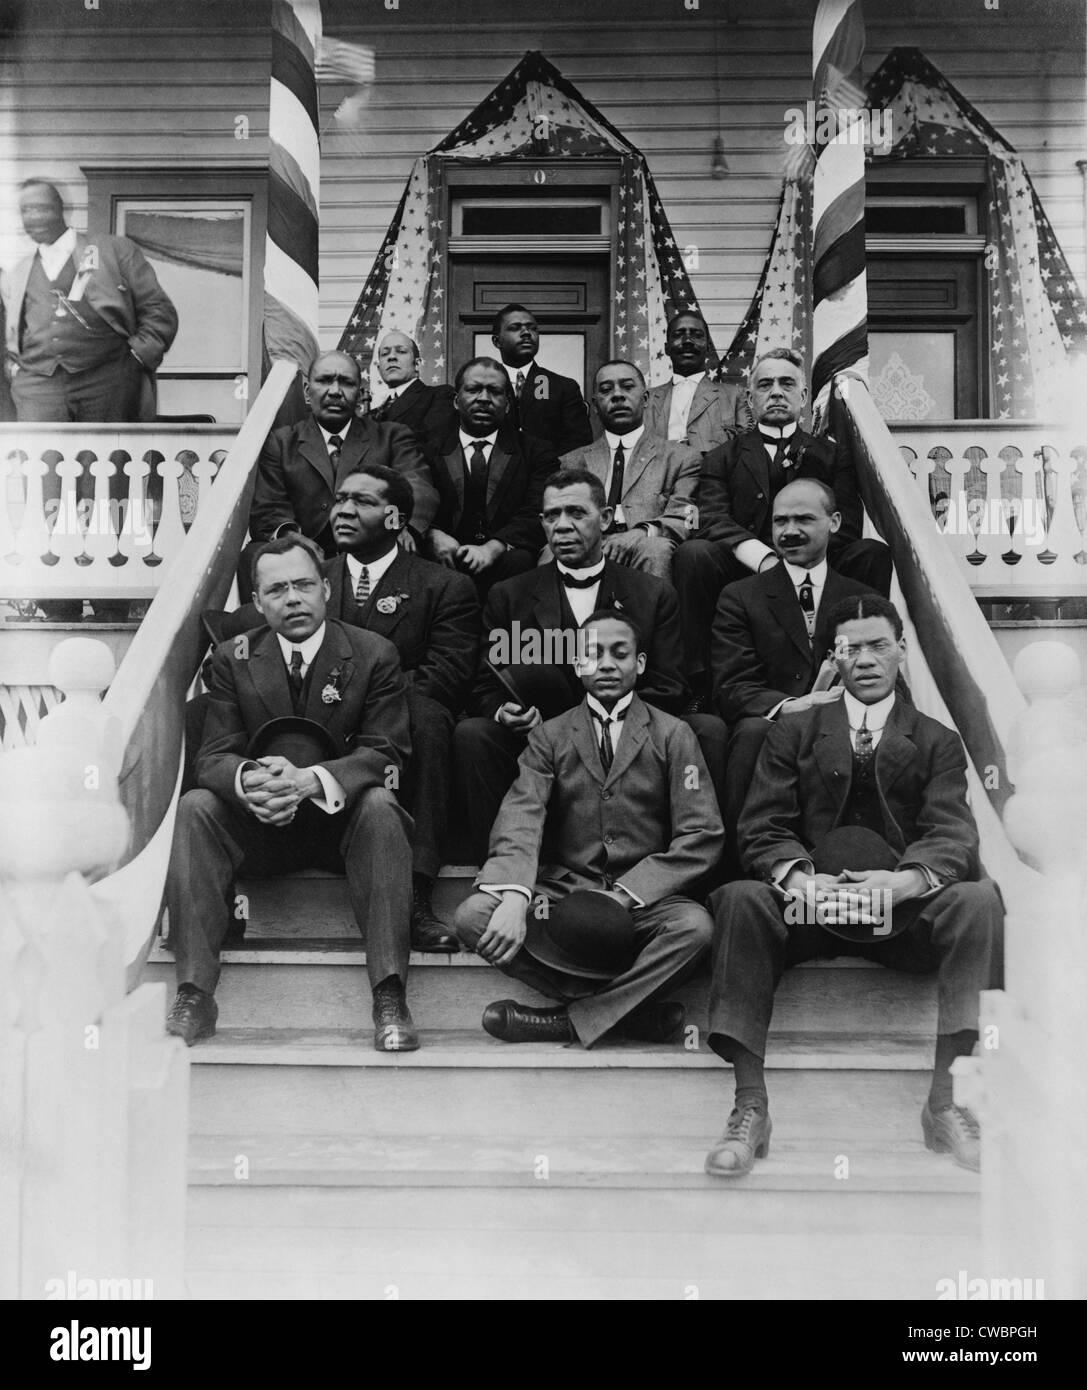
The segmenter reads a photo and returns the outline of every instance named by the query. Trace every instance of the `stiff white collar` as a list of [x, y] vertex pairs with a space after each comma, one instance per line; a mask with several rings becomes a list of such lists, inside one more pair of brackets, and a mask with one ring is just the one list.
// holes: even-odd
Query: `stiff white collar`
[[302, 655], [303, 669], [308, 668], [312, 663], [324, 639], [326, 626], [323, 621], [319, 628], [308, 638], [300, 644], [291, 642], [280, 634], [276, 634], [281, 650], [285, 664], [289, 666], [291, 661], [291, 657], [294, 650], [299, 650]]
[[873, 704], [864, 704], [845, 689], [843, 695], [850, 727], [853, 730], [859, 729], [867, 717], [867, 727], [870, 732], [874, 733], [882, 730], [887, 722], [895, 702], [895, 691]]

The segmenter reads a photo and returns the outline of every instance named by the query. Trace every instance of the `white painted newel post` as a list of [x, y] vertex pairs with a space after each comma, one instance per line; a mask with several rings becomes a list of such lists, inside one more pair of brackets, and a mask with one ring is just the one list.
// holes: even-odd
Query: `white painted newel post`
[[67, 698], [42, 721], [37, 746], [11, 750], [0, 758], [0, 1233], [0, 1298], [167, 1298], [184, 1296], [183, 1253], [189, 1062], [183, 1043], [164, 1034], [165, 986], [147, 984], [126, 996], [124, 934], [93, 899], [87, 883], [116, 867], [128, 843], [128, 818], [117, 796], [121, 751], [98, 697], [114, 677], [113, 655], [102, 642], [75, 637], [57, 646], [51, 661], [51, 681]]
[[1015, 789], [1004, 810], [1004, 826], [1013, 845], [1041, 871], [1036, 893], [1007, 910], [1005, 990], [983, 994], [980, 1073], [983, 1119], [982, 1217], [989, 1277], [1033, 1282], [1031, 1297], [1039, 1297], [1038, 1280], [1043, 1280], [1045, 1299], [1082, 1299], [1087, 1293], [1087, 1074], [1084, 1045], [1087, 1028], [1087, 690], [1077, 654], [1063, 642], [1037, 641], [1021, 650], [1013, 672], [1029, 704], [1014, 724], [1008, 750], [1008, 772]]

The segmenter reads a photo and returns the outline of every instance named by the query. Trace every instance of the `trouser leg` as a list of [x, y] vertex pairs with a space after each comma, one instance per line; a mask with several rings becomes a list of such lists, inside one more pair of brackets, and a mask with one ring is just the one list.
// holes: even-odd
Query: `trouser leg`
[[463, 812], [463, 820], [472, 856], [476, 863], [483, 863], [487, 856], [490, 832], [504, 796], [516, 776], [517, 760], [526, 744], [525, 736], [512, 733], [492, 719], [473, 717], [460, 722], [454, 731], [453, 740], [454, 777]]
[[411, 819], [392, 792], [382, 787], [365, 790], [348, 813], [348, 823], [340, 843], [352, 909], [366, 942], [367, 967], [372, 987], [394, 975], [405, 984], [408, 968], [412, 882]]

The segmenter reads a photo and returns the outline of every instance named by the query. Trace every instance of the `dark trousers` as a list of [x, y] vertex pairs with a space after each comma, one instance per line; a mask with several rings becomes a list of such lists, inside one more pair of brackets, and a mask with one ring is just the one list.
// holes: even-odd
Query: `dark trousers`
[[416, 872], [429, 878], [436, 877], [442, 862], [449, 819], [449, 804], [452, 793], [452, 752], [454, 717], [446, 707], [408, 687], [408, 705], [412, 751], [401, 784], [401, 801], [413, 817], [413, 867]]
[[535, 552], [519, 548], [510, 548], [491, 565], [478, 574], [468, 574], [474, 582], [481, 605], [485, 600], [489, 589], [495, 584], [535, 568], [537, 558]]
[[[726, 585], [751, 576], [752, 571], [735, 559], [732, 547], [727, 542], [692, 539], [678, 545], [673, 562], [673, 582], [679, 594], [681, 624], [689, 679], [696, 689], [706, 684], [709, 671], [712, 627], [720, 594]], [[889, 593], [892, 565], [891, 550], [883, 543], [870, 538], [830, 547], [828, 558], [831, 567], [844, 576], [868, 585], [885, 596]]]
[[[516, 777], [518, 759], [528, 742], [525, 735], [511, 732], [492, 718], [472, 717], [460, 721], [454, 732], [453, 743], [454, 780], [459, 801], [458, 815], [467, 849], [474, 863], [481, 864], [486, 860], [491, 830], [503, 799]], [[723, 804], [727, 774], [727, 732], [723, 721], [712, 715], [692, 715], [686, 720], [699, 742], [719, 804]]]
[[739, 819], [754, 779], [755, 770], [763, 744], [774, 722], [760, 716], [740, 720], [729, 732], [727, 751], [727, 774], [725, 795], [721, 807], [725, 831], [725, 867], [730, 876], [737, 877], [744, 871], [739, 852], [737, 830]]
[[[638, 1006], [661, 998], [696, 972], [708, 953], [713, 924], [705, 908], [685, 897], [672, 895], [644, 908], [632, 909], [638, 955], [631, 968], [605, 985], [561, 972], [535, 959], [522, 948], [501, 971], [541, 993], [565, 1003], [579, 1039], [588, 1048]], [[476, 892], [463, 902], [456, 912], [455, 927], [463, 946], [474, 951], [499, 901], [488, 893]], [[535, 891], [557, 901], [553, 887], [537, 885]]]
[[303, 805], [290, 827], [268, 827], [239, 805], [231, 805], [206, 788], [187, 792], [179, 804], [165, 891], [178, 980], [212, 993], [219, 979], [219, 953], [231, 919], [227, 895], [236, 876], [243, 870], [255, 876], [280, 875], [308, 866], [345, 870], [353, 913], [366, 941], [367, 966], [372, 986], [393, 975], [407, 982], [411, 893], [411, 821], [390, 790], [373, 788], [364, 791], [348, 810], [330, 817], [313, 805]]
[[140, 363], [126, 350], [123, 354], [102, 364], [77, 372], [68, 372], [59, 367], [50, 377], [23, 369], [16, 373], [11, 388], [18, 420], [30, 422], [130, 423], [138, 420], [144, 371]]
[[978, 992], [1001, 985], [1003, 965], [1003, 905], [992, 880], [951, 884], [929, 898], [909, 902], [896, 911], [911, 911], [914, 920], [902, 933], [882, 942], [851, 944], [814, 922], [786, 923], [782, 895], [765, 883], [745, 879], [717, 889], [708, 902], [715, 921], [709, 1015], [709, 1047], [729, 1059], [733, 1042], [764, 1058], [776, 987], [785, 969], [808, 959], [858, 955], [907, 973], [938, 975], [938, 1035], [978, 1029]]

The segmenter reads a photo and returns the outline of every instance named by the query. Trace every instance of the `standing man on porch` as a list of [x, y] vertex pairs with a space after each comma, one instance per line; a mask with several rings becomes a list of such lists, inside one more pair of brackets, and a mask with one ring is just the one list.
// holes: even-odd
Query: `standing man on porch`
[[493, 321], [492, 341], [499, 353], [509, 382], [511, 420], [523, 433], [548, 441], [560, 457], [568, 451], [591, 442], [592, 430], [586, 406], [578, 382], [541, 367], [535, 361], [540, 339], [538, 324], [531, 312], [522, 305], [510, 303], [497, 312]]
[[652, 387], [648, 392], [645, 413], [646, 429], [675, 443], [686, 443], [700, 458], [753, 424], [742, 383], [711, 381], [707, 374], [707, 360], [710, 343], [709, 332], [704, 318], [698, 312], [684, 311], [674, 316], [667, 325], [665, 351], [672, 364], [672, 381]]
[[431, 386], [422, 381], [419, 374], [420, 354], [415, 340], [400, 331], [389, 331], [379, 342], [376, 357], [377, 369], [389, 394], [381, 404], [370, 412], [370, 418], [377, 423], [399, 423], [412, 430], [429, 462], [456, 422], [453, 389], [446, 385]]

